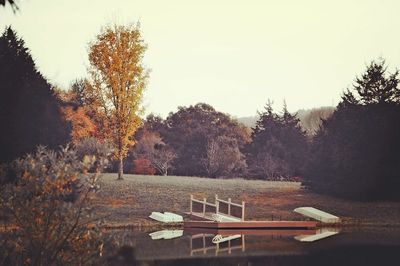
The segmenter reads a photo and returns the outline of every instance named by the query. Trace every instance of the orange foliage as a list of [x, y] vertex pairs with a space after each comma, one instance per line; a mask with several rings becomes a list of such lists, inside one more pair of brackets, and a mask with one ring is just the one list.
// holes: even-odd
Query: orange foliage
[[141, 104], [143, 93], [147, 83], [149, 71], [145, 67], [142, 60], [147, 47], [142, 38], [139, 26], [119, 26], [116, 25], [105, 27], [102, 31], [90, 45], [89, 52], [89, 58], [90, 66], [89, 70], [91, 78], [89, 84], [86, 88], [86, 93], [92, 95], [99, 107], [98, 111], [102, 113], [101, 120], [106, 125], [110, 127], [112, 133], [109, 138], [115, 145], [114, 157], [119, 160], [118, 179], [122, 179], [123, 171], [123, 159], [127, 156], [129, 149], [135, 142], [132, 137], [141, 124], [141, 115], [144, 110]]
[[75, 144], [81, 140], [82, 138], [94, 136], [96, 130], [96, 126], [86, 113], [85, 107], [79, 107], [75, 110], [71, 107], [61, 108], [66, 120], [70, 122], [72, 126], [71, 137], [73, 143]]
[[134, 160], [133, 162], [134, 166], [134, 173], [136, 174], [153, 175], [156, 173], [156, 169], [152, 166], [150, 161], [142, 157], [138, 157], [140, 158]]

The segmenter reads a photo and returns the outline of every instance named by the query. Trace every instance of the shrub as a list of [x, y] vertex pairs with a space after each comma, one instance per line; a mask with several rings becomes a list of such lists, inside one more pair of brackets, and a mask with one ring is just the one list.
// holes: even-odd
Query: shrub
[[[112, 154], [114, 149], [113, 145], [109, 142], [103, 140], [99, 140], [93, 137], [88, 137], [83, 139], [75, 145], [75, 149], [78, 157], [81, 161], [85, 156], [91, 156], [95, 161], [93, 166], [89, 171], [97, 171], [94, 168], [101, 166], [105, 168], [110, 166], [110, 158]], [[102, 168], [97, 170], [103, 170]]]
[[153, 175], [156, 173], [156, 169], [154, 168], [149, 160], [142, 157], [138, 157], [140, 158], [134, 160], [133, 162], [134, 168], [134, 173], [137, 174], [149, 175]]
[[0, 189], [0, 211], [4, 214], [3, 221], [5, 229], [2, 233], [0, 255], [0, 265], [20, 265], [24, 264], [41, 265], [63, 265], [67, 264], [78, 265], [86, 264], [96, 257], [96, 248], [101, 243], [97, 240], [96, 225], [90, 229], [88, 225], [94, 223], [90, 210], [89, 202], [92, 189], [98, 177], [98, 173], [88, 174], [87, 170], [93, 166], [95, 160], [87, 156], [78, 161], [75, 151], [64, 147], [58, 154], [39, 146], [36, 153], [17, 160], [10, 167], [16, 177], [15, 182], [3, 185]]

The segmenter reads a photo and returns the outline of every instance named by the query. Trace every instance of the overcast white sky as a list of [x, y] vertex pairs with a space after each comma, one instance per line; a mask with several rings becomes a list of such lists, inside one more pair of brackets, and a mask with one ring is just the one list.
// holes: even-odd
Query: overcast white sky
[[145, 57], [145, 63], [152, 70], [144, 101], [148, 113], [153, 112], [165, 116], [171, 111], [176, 111], [177, 107], [203, 102], [211, 104], [218, 110], [237, 116], [251, 116], [263, 108], [268, 99], [273, 99], [276, 109], [281, 109], [283, 98], [287, 102], [290, 112], [298, 109], [337, 104], [343, 90], [352, 84], [356, 76], [362, 73], [367, 63], [380, 57], [385, 58], [390, 71], [400, 67], [400, 1], [375, 0], [340, 1], [256, 0], [77, 0], [19, 0], [20, 11], [13, 15], [10, 7], [0, 8], [0, 30], [10, 24], [25, 41], [41, 71], [52, 83], [66, 89], [74, 79], [86, 76], [88, 43], [99, 33], [101, 27], [111, 22], [124, 23], [140, 21], [144, 37], [149, 47]]

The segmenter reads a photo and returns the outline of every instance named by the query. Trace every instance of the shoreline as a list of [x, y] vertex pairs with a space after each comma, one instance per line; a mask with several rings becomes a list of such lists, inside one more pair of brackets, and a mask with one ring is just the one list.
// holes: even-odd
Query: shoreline
[[100, 189], [94, 195], [92, 199], [95, 216], [104, 217], [102, 228], [110, 229], [129, 228], [140, 229], [145, 228], [149, 230], [156, 229], [179, 228], [179, 225], [166, 224], [151, 220], [148, 216], [153, 211], [163, 212], [168, 211], [183, 215], [185, 211], [189, 210], [190, 194], [200, 199], [204, 198], [213, 199], [217, 193], [219, 198], [232, 198], [233, 202], [246, 201], [246, 220], [308, 220], [304, 216], [294, 213], [294, 209], [301, 206], [311, 206], [340, 217], [341, 222], [334, 227], [382, 227], [400, 228], [400, 202], [363, 202], [341, 199], [315, 193], [309, 190], [302, 188], [300, 183], [292, 182], [233, 179], [215, 179], [195, 177], [171, 176], [150, 176], [125, 174], [124, 180], [116, 181], [117, 174], [103, 174], [99, 181]]

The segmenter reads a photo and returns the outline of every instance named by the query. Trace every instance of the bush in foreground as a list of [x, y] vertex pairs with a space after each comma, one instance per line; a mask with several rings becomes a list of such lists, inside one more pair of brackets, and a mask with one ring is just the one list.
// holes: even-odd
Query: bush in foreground
[[98, 249], [101, 244], [97, 237], [95, 219], [91, 216], [89, 203], [91, 193], [99, 173], [88, 174], [87, 170], [93, 166], [93, 160], [89, 157], [85, 157], [82, 161], [78, 160], [74, 151], [66, 148], [59, 153], [47, 150], [40, 146], [36, 152], [21, 159], [16, 160], [10, 168], [16, 177], [15, 182], [9, 182], [1, 186], [0, 197], [0, 209], [3, 216], [4, 231], [2, 232], [0, 255], [2, 265], [20, 265], [24, 264], [41, 265], [77, 265], [88, 264], [97, 257]]

